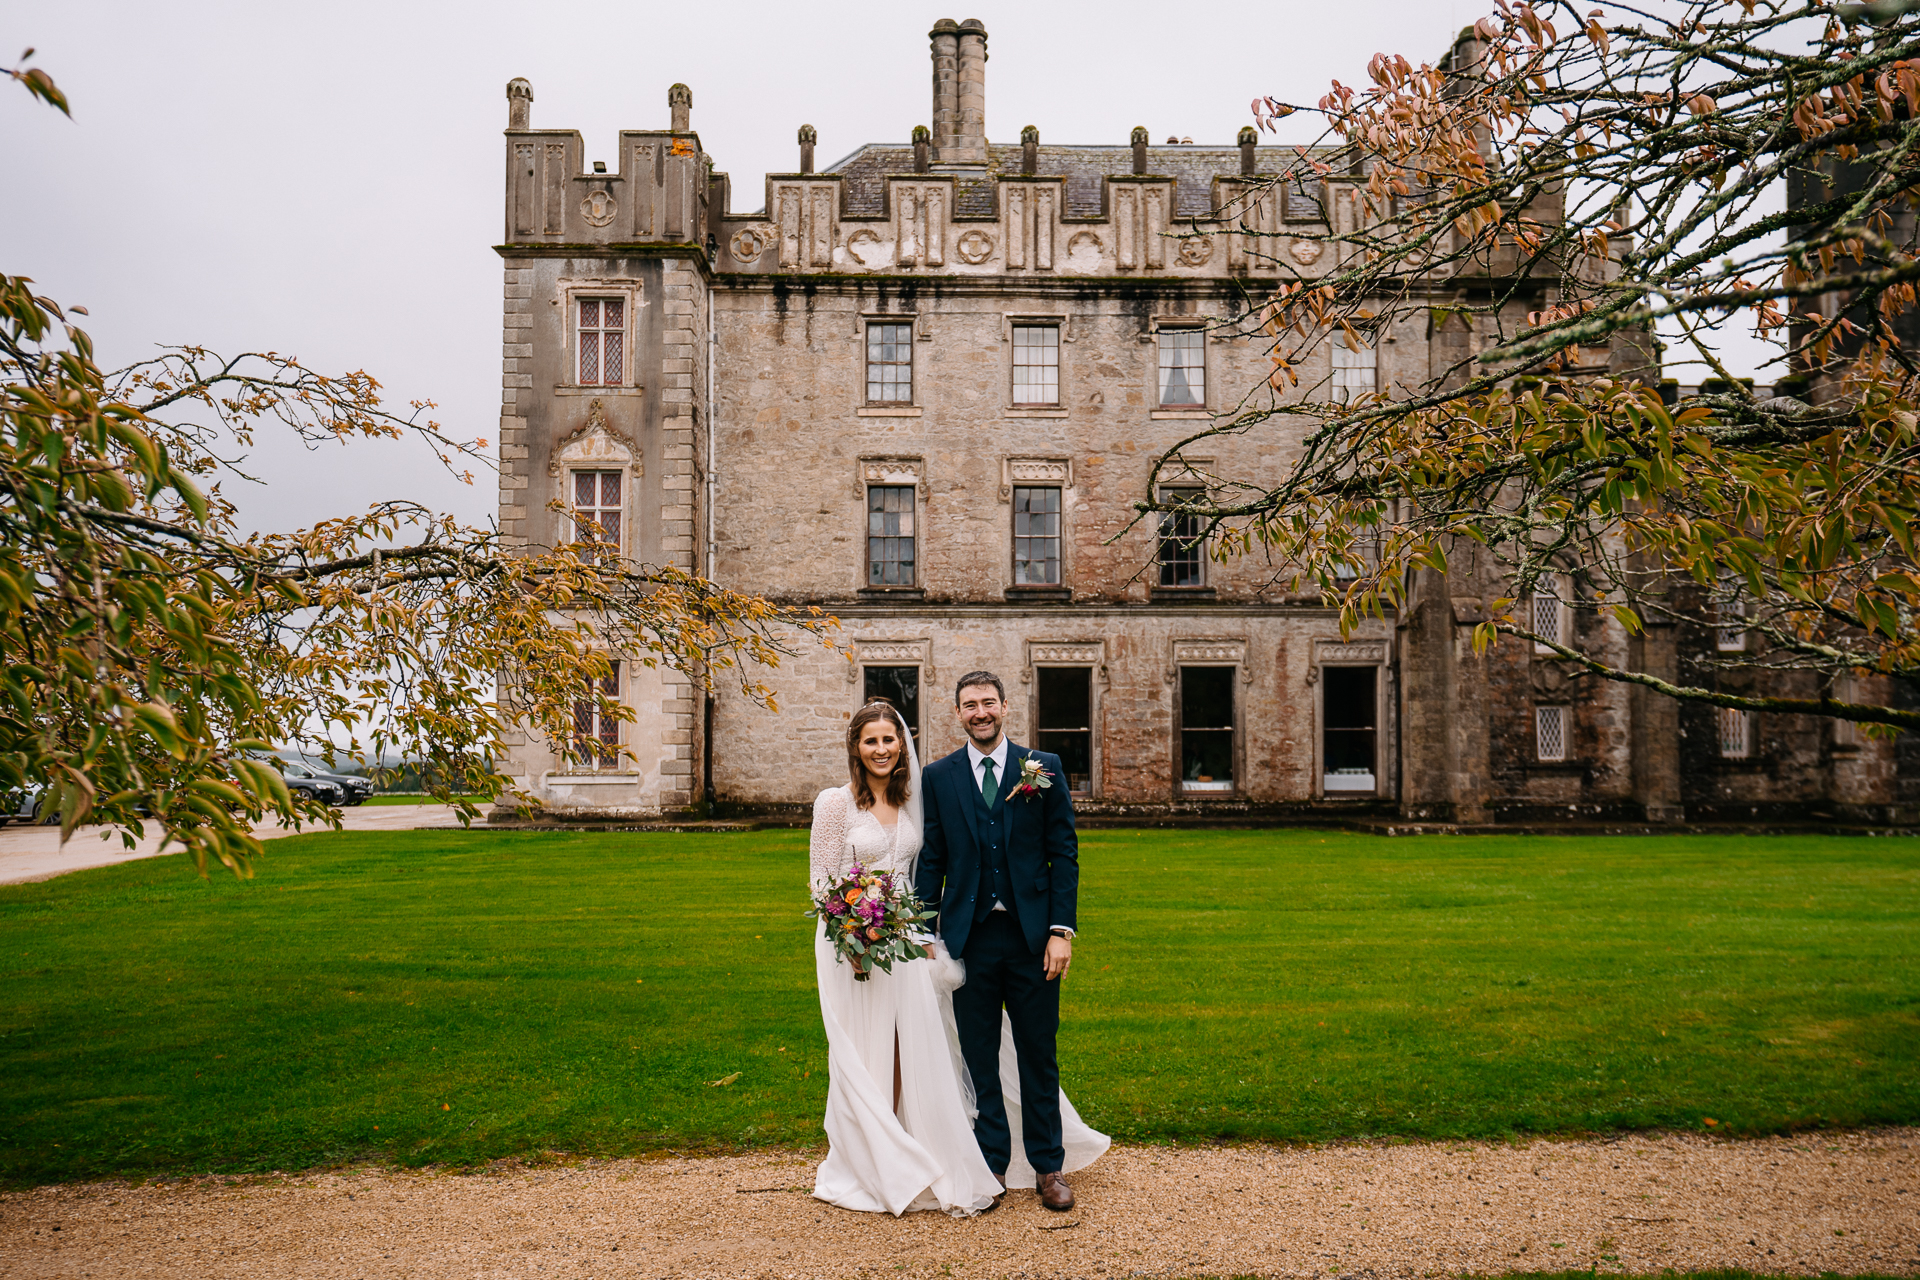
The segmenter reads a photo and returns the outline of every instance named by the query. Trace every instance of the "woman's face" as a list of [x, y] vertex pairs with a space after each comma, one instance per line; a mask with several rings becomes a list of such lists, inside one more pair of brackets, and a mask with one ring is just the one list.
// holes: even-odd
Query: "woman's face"
[[858, 746], [858, 754], [867, 773], [878, 782], [883, 782], [891, 773], [899, 760], [902, 749], [896, 725], [889, 719], [878, 719], [863, 726]]

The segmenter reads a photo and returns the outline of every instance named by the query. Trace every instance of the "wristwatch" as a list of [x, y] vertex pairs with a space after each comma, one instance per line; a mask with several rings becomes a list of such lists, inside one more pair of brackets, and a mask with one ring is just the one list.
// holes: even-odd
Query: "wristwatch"
[[1051, 928], [1048, 933], [1052, 936], [1066, 939], [1072, 941], [1076, 935], [1074, 929], [1062, 926]]

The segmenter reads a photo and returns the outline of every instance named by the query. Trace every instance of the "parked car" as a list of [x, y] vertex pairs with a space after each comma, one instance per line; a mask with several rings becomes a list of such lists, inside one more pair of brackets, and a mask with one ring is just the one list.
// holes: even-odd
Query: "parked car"
[[333, 804], [341, 804], [351, 807], [364, 803], [373, 790], [373, 781], [365, 776], [339, 774], [324, 772], [298, 761], [284, 761], [284, 776], [290, 788], [294, 788], [297, 782], [309, 782], [330, 784], [340, 792], [340, 799], [327, 801]]
[[319, 777], [295, 777], [290, 770], [285, 780], [289, 791], [308, 795], [325, 804], [336, 807], [359, 803], [358, 799], [349, 801], [343, 789], [331, 780]]
[[58, 823], [58, 814], [51, 811], [44, 815], [39, 814], [41, 798], [45, 790], [43, 785], [34, 784], [6, 793], [0, 813], [0, 828], [16, 821], [25, 824], [32, 824], [37, 818], [44, 824]]

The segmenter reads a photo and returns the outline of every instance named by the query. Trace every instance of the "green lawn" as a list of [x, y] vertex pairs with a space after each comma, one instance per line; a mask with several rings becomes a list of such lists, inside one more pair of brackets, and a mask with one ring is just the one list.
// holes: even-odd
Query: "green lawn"
[[[198, 880], [179, 858], [148, 860], [0, 891], [0, 1179], [16, 1182], [129, 1172], [290, 1169], [352, 1158], [458, 1163], [547, 1148], [612, 1156], [655, 1148], [816, 1142], [826, 1080], [803, 899], [805, 834], [332, 833], [273, 841], [254, 881]], [[1084, 837], [1081, 942], [1065, 995], [1062, 1065], [1070, 1094], [1092, 1122], [1123, 1139], [1458, 1137], [1672, 1126], [1731, 1133], [1920, 1119], [1920, 841], [1864, 838], [1377, 838], [1328, 832], [1093, 832]]]

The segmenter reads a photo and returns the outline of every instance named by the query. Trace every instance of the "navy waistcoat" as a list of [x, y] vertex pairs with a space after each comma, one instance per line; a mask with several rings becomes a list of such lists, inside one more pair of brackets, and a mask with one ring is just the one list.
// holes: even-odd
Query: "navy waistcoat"
[[976, 898], [976, 922], [984, 921], [991, 912], [996, 901], [1012, 909], [1009, 872], [1006, 852], [1006, 835], [1008, 827], [1008, 806], [1004, 803], [997, 803], [989, 807], [983, 794], [976, 787], [975, 794], [978, 811], [978, 835], [981, 848], [980, 884]]

